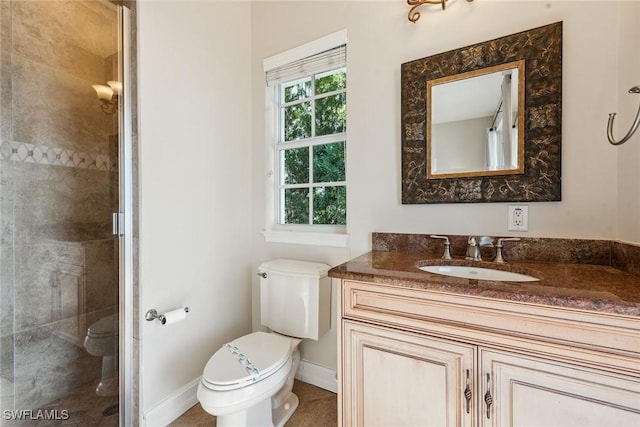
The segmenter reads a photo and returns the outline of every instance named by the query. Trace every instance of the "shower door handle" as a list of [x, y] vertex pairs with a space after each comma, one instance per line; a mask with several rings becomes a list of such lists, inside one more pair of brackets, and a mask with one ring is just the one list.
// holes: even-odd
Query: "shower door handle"
[[120, 212], [114, 212], [112, 215], [112, 231], [114, 236], [118, 236], [119, 237], [124, 235], [124, 213]]

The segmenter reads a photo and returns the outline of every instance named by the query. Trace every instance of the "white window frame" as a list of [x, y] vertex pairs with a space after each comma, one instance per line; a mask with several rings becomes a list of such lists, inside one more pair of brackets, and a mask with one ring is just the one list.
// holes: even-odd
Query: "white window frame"
[[[265, 200], [266, 222], [263, 233], [266, 242], [325, 246], [336, 247], [346, 247], [348, 239], [347, 226], [341, 225], [326, 225], [288, 224], [284, 225], [279, 223], [280, 196], [279, 169], [279, 132], [281, 127], [279, 105], [280, 96], [279, 91], [280, 85], [266, 86], [265, 101], [265, 115], [266, 171]], [[298, 47], [265, 59], [263, 65], [265, 73], [269, 71], [301, 59], [309, 57], [346, 44], [347, 40], [346, 30], [342, 30]], [[320, 137], [315, 145], [334, 141], [333, 135], [328, 138]], [[347, 141], [346, 134], [342, 133], [337, 136], [334, 142]], [[295, 147], [296, 142], [287, 142], [287, 148]], [[348, 189], [348, 183], [345, 178], [344, 184]]]

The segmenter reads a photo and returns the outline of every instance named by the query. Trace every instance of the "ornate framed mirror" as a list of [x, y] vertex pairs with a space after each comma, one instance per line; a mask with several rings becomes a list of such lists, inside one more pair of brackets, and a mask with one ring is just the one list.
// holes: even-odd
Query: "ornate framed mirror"
[[403, 204], [478, 202], [512, 202], [555, 201], [561, 199], [560, 156], [561, 152], [562, 44], [562, 22], [549, 25], [402, 64], [402, 200]]

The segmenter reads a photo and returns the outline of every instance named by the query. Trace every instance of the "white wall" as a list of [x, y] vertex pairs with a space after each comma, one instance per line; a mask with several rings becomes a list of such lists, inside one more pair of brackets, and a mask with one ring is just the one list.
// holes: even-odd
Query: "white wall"
[[184, 322], [160, 327], [158, 322], [141, 322], [141, 406], [147, 426], [163, 425], [195, 403], [195, 386], [209, 357], [225, 342], [251, 330], [250, 274], [251, 222], [250, 105], [250, 4], [245, 2], [159, 1], [139, 1], [140, 197], [140, 276], [141, 290], [140, 317], [151, 307], [163, 311], [186, 305], [192, 310]]
[[[636, 1], [621, 2], [619, 9], [619, 42], [620, 50], [617, 95], [619, 100], [617, 109], [609, 112], [617, 112], [614, 130], [614, 136], [618, 141], [626, 134], [638, 110], [640, 102], [640, 95], [628, 93], [629, 88], [640, 85], [640, 47], [637, 42], [640, 38], [640, 2]], [[630, 242], [640, 242], [640, 129], [623, 146], [609, 148], [618, 153], [618, 238]]]
[[[517, 236], [640, 240], [637, 224], [640, 208], [636, 202], [632, 203], [628, 220], [633, 223], [618, 230], [618, 164], [627, 161], [606, 140], [607, 113], [623, 107], [618, 105], [618, 5], [613, 2], [481, 0], [472, 3], [454, 2], [443, 13], [439, 7], [422, 7], [422, 19], [415, 24], [407, 21], [408, 6], [403, 1], [279, 2], [253, 2], [252, 7], [252, 26], [253, 190], [254, 208], [252, 220], [254, 266], [269, 258], [287, 256], [336, 264], [370, 250], [371, 231], [459, 234], [509, 235], [506, 229], [507, 204], [401, 205], [400, 126], [400, 65], [405, 62], [559, 21], [564, 21], [563, 85], [562, 202], [531, 203], [529, 209], [529, 232]], [[265, 243], [260, 233], [264, 226], [264, 180], [267, 169], [264, 160], [264, 90], [262, 59], [342, 29], [348, 29], [348, 139], [347, 158], [349, 247], [342, 249], [318, 248]], [[303, 347], [303, 359], [335, 369], [335, 335], [329, 335], [325, 340]], [[621, 185], [620, 191], [634, 200], [639, 196], [637, 175], [627, 188]], [[625, 167], [624, 173], [637, 173], [639, 162]], [[259, 327], [257, 300], [254, 300], [254, 328]], [[631, 149], [637, 154], [639, 144], [637, 137]], [[633, 76], [639, 76], [636, 63]], [[637, 104], [623, 108], [635, 109]], [[637, 43], [633, 47], [637, 58]], [[254, 278], [254, 297], [257, 284]]]
[[[431, 128], [431, 142], [432, 157], [431, 172], [439, 174], [474, 171], [483, 171], [487, 166], [487, 129], [492, 126], [493, 116], [474, 118], [441, 123], [434, 123]], [[436, 168], [433, 167], [433, 158], [437, 159]]]

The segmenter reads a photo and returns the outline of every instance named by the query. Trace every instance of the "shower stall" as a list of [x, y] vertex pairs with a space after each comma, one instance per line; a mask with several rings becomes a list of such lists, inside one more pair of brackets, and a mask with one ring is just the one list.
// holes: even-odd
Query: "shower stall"
[[0, 5], [0, 357], [0, 424], [16, 425], [33, 420], [59, 420], [86, 425], [127, 425], [132, 419], [133, 360], [132, 351], [132, 231], [132, 127], [131, 6], [117, 0], [1, 0]]

